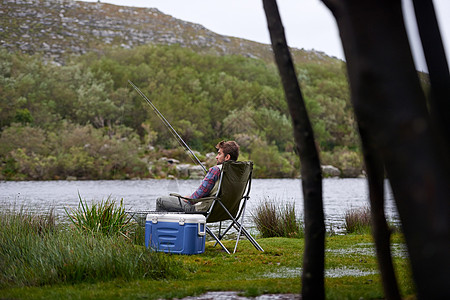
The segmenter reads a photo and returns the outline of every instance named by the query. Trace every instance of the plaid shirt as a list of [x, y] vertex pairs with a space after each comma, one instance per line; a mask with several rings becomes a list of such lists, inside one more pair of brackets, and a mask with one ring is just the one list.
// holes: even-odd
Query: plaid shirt
[[197, 199], [208, 196], [220, 176], [221, 170], [218, 166], [214, 166], [209, 169], [206, 175], [198, 189], [189, 197], [192, 199]]

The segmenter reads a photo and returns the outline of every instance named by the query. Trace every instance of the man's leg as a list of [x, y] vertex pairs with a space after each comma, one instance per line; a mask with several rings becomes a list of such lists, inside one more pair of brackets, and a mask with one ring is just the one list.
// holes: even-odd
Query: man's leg
[[178, 212], [191, 212], [195, 211], [195, 207], [189, 203], [184, 202], [184, 201], [179, 199], [179, 198], [171, 196], [162, 196], [156, 199], [156, 211]]

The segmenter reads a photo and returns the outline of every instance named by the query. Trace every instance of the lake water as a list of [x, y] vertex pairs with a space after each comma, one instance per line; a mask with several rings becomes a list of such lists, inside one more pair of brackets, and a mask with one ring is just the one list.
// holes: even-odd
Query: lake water
[[[123, 199], [125, 209], [135, 211], [145, 211], [154, 210], [156, 198], [161, 195], [167, 195], [171, 192], [176, 192], [185, 195], [191, 194], [200, 184], [201, 180], [151, 180], [80, 181], [40, 181], [0, 182], [0, 207], [7, 208], [14, 206], [18, 208], [24, 207], [27, 211], [46, 212], [53, 207], [58, 216], [65, 217], [64, 208], [77, 208], [79, 201], [78, 194], [89, 203], [104, 200], [110, 197], [116, 200]], [[323, 195], [325, 218], [327, 230], [331, 227], [338, 232], [342, 230], [345, 212], [350, 209], [368, 206], [368, 194], [367, 181], [363, 179], [323, 179]], [[279, 203], [294, 203], [298, 217], [303, 214], [303, 198], [301, 190], [301, 181], [297, 179], [253, 179], [247, 210], [245, 223], [250, 227], [254, 227], [250, 215], [260, 203], [265, 200], [275, 201]], [[389, 188], [386, 183], [386, 199], [385, 208], [388, 219], [393, 222], [397, 222], [397, 211]]]

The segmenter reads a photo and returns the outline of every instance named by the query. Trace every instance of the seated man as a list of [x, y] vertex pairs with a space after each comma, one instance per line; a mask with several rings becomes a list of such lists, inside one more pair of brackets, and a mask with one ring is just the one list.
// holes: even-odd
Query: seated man
[[[239, 155], [239, 145], [233, 141], [222, 141], [215, 146], [218, 151], [218, 153], [216, 157], [217, 165], [209, 169], [201, 184], [195, 192], [188, 198], [193, 199], [198, 199], [210, 196], [214, 196], [217, 192], [220, 178], [222, 163], [229, 160], [236, 161]], [[208, 200], [196, 203], [194, 201], [190, 201], [186, 199], [181, 199], [175, 196], [161, 196], [156, 201], [156, 211], [181, 212], [207, 211], [211, 205], [213, 200]]]

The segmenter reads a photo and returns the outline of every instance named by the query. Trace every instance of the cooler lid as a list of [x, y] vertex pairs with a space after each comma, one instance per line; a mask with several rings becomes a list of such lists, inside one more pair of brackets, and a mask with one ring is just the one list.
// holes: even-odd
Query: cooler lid
[[180, 213], [182, 214], [172, 213], [158, 213], [152, 214], [154, 213], [150, 214], [147, 214], [146, 221], [150, 221], [154, 223], [161, 222], [177, 222], [181, 224], [184, 223], [206, 223], [206, 218], [204, 215], [200, 214], [186, 214]]

